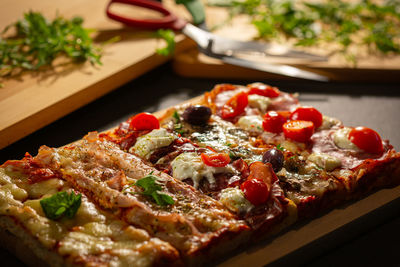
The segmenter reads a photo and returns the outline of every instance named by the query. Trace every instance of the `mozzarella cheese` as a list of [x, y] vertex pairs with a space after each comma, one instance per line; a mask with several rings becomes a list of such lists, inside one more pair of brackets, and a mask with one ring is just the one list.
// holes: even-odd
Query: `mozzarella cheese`
[[349, 140], [349, 134], [352, 129], [348, 127], [344, 127], [334, 132], [333, 137], [334, 142], [337, 147], [344, 149], [348, 149], [356, 151], [361, 151], [356, 145]]
[[261, 113], [265, 113], [268, 107], [268, 106], [271, 102], [270, 98], [264, 96], [256, 95], [258, 94], [248, 95], [248, 102], [249, 106], [255, 108], [259, 109]]
[[254, 207], [245, 197], [242, 191], [238, 188], [226, 188], [221, 191], [220, 196], [220, 202], [224, 204], [228, 209], [236, 213], [248, 212]]
[[179, 180], [192, 179], [194, 187], [197, 188], [201, 180], [205, 177], [210, 184], [215, 183], [214, 174], [226, 172], [231, 173], [236, 173], [237, 171], [230, 165], [223, 167], [212, 167], [204, 164], [200, 156], [196, 153], [191, 152], [187, 152], [181, 154], [177, 157], [171, 162], [172, 172], [173, 177]]
[[323, 115], [323, 120], [322, 125], [317, 129], [320, 130], [326, 130], [330, 129], [334, 126], [336, 126], [341, 125], [341, 121], [339, 120], [338, 119]]
[[163, 128], [159, 128], [161, 129], [156, 129], [147, 134], [142, 136], [138, 138], [134, 146], [130, 148], [129, 152], [134, 153], [143, 158], [149, 159], [152, 153], [159, 148], [167, 146], [171, 144], [177, 137], [171, 133], [167, 132], [167, 130]]
[[262, 133], [263, 131], [262, 123], [263, 121], [262, 117], [257, 115], [247, 115], [249, 116], [244, 116], [239, 119], [237, 123], [238, 126], [250, 132], [257, 133]]
[[341, 160], [337, 158], [327, 154], [323, 153], [313, 153], [309, 156], [308, 160], [314, 163], [318, 166], [328, 171], [332, 171], [332, 170], [341, 166]]
[[[44, 246], [72, 260], [80, 260], [83, 265], [88, 265], [129, 266], [149, 266], [154, 265], [154, 261], [164, 249], [173, 248], [159, 239], [150, 237], [146, 231], [135, 228], [100, 210], [83, 195], [82, 203], [73, 219], [64, 219], [53, 221], [46, 218], [40, 204], [41, 198], [47, 197], [54, 192], [50, 185], [60, 186], [60, 183], [55, 183], [56, 178], [39, 183], [43, 188], [37, 192], [36, 184], [25, 183], [26, 190], [19, 187], [14, 183], [17, 178], [8, 176], [2, 167], [0, 170], [0, 215], [12, 217], [17, 223], [21, 224], [26, 231], [37, 239]], [[63, 190], [71, 190], [65, 182], [62, 183]], [[27, 199], [28, 193], [33, 199]]]

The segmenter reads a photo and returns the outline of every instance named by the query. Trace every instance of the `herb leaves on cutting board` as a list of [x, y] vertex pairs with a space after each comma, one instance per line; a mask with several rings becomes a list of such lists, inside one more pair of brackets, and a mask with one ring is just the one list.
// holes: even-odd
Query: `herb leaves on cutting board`
[[283, 0], [209, 0], [207, 4], [227, 7], [230, 14], [230, 19], [242, 14], [248, 16], [252, 24], [257, 30], [258, 38], [266, 41], [291, 42], [294, 46], [305, 47], [315, 47], [327, 44], [333, 45], [335, 48], [332, 54], [339, 53], [343, 54], [348, 60], [355, 61], [360, 47], [366, 47], [368, 54], [381, 55], [400, 54], [400, 0], [385, 0], [380, 2], [369, 0], [346, 1], [342, 0], [303, 1]]
[[[66, 56], [71, 62], [79, 62], [88, 61], [94, 64], [101, 65], [101, 48], [94, 45], [90, 35], [93, 31], [82, 27], [83, 19], [80, 17], [75, 17], [69, 20], [57, 15], [55, 19], [51, 21], [46, 19], [40, 12], [32, 12], [25, 13], [23, 18], [5, 28], [0, 39], [0, 76], [7, 76], [18, 74], [24, 70], [38, 70], [43, 67], [47, 66], [51, 66], [54, 60], [61, 55]], [[11, 36], [4, 37], [8, 34]]]

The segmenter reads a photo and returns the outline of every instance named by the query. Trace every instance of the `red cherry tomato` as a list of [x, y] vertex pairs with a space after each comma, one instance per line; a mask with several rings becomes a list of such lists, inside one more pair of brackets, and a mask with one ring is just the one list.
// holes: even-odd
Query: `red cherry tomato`
[[284, 117], [286, 120], [289, 120], [291, 115], [291, 112], [289, 111], [277, 111], [277, 113]]
[[349, 134], [349, 140], [361, 149], [369, 153], [377, 154], [381, 154], [384, 150], [381, 138], [378, 133], [371, 129], [366, 127], [357, 127], [353, 129], [352, 129]]
[[285, 117], [278, 113], [274, 111], [269, 111], [264, 117], [263, 122], [263, 126], [264, 130], [270, 132], [274, 133], [278, 133], [282, 132], [283, 129], [282, 128], [283, 124], [288, 120]]
[[249, 167], [250, 173], [247, 179], [249, 180], [254, 179], [259, 179], [265, 182], [270, 189], [272, 185], [275, 181], [279, 180], [278, 179], [275, 173], [271, 164], [269, 163], [257, 162], [253, 162]]
[[130, 128], [134, 130], [151, 130], [160, 128], [160, 125], [158, 119], [153, 115], [149, 113], [140, 113], [131, 118], [130, 124]]
[[284, 124], [283, 126], [283, 130], [285, 137], [299, 142], [307, 142], [310, 138], [314, 132], [314, 125], [312, 121], [294, 120], [293, 121], [289, 121]]
[[250, 95], [255, 94], [267, 97], [274, 98], [278, 97], [280, 94], [280, 92], [278, 88], [274, 87], [264, 84], [253, 84], [249, 85], [250, 89], [248, 93]]
[[291, 114], [290, 119], [293, 120], [298, 120], [311, 121], [314, 123], [314, 127], [317, 128], [321, 126], [323, 121], [323, 117], [321, 113], [316, 109], [313, 107], [307, 106], [303, 106], [305, 107], [299, 107], [294, 110]]
[[210, 154], [202, 153], [201, 156], [201, 158], [204, 164], [205, 164], [212, 167], [223, 167], [230, 163], [230, 158], [228, 154], [226, 153], [216, 153]]
[[239, 115], [244, 112], [245, 109], [248, 104], [248, 97], [247, 93], [243, 92], [240, 92], [229, 99], [226, 104], [222, 107], [221, 113], [221, 117], [224, 119], [231, 119]]
[[248, 200], [254, 205], [259, 205], [264, 203], [268, 200], [270, 192], [269, 188], [268, 187], [262, 180], [256, 179], [250, 179], [252, 180], [248, 180], [241, 184], [240, 188], [243, 192], [247, 200]]

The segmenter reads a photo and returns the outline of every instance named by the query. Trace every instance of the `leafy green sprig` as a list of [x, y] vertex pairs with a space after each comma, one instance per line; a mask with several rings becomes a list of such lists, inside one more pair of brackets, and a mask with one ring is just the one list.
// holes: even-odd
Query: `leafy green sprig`
[[148, 197], [159, 205], [162, 206], [171, 205], [175, 204], [173, 198], [169, 195], [163, 192], [162, 191], [161, 183], [158, 180], [159, 178], [151, 173], [138, 180], [134, 183], [128, 186], [130, 187], [134, 185], [142, 189], [142, 191], [138, 193]]
[[76, 194], [73, 192], [69, 193], [62, 191], [64, 192], [59, 192], [50, 197], [40, 200], [40, 204], [44, 213], [45, 213], [46, 217], [52, 220], [56, 220], [62, 217], [73, 218], [78, 210], [81, 204], [81, 194]]
[[[14, 74], [24, 70], [37, 70], [44, 66], [51, 66], [53, 62], [58, 56], [63, 55], [75, 62], [82, 62], [87, 60], [94, 64], [102, 65], [100, 61], [101, 55], [101, 49], [93, 45], [93, 42], [90, 36], [91, 30], [83, 28], [83, 19], [80, 17], [75, 17], [70, 20], [65, 19], [59, 15], [52, 21], [47, 20], [41, 13], [31, 11], [24, 14], [24, 18], [6, 27], [3, 31], [0, 40], [0, 76]], [[14, 32], [15, 34], [10, 37], [6, 37]]]
[[400, 53], [400, 0], [384, 0], [380, 5], [371, 0], [363, 0], [353, 3], [342, 0], [326, 0], [318, 2], [312, 1], [277, 0], [231, 0], [229, 9], [232, 17], [238, 14], [247, 14], [256, 28], [260, 38], [271, 40], [293, 40], [296, 46], [312, 46], [327, 43], [335, 43], [340, 48], [336, 51], [347, 55], [351, 53], [349, 49], [352, 45], [366, 45], [371, 52], [381, 54]]

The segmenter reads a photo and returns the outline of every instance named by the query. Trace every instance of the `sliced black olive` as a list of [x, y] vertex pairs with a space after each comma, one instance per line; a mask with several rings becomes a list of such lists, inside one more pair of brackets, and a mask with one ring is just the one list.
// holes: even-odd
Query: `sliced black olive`
[[193, 125], [206, 125], [211, 115], [211, 109], [208, 107], [200, 105], [193, 105], [185, 109], [182, 116], [185, 121]]
[[274, 172], [278, 172], [282, 169], [284, 161], [284, 156], [281, 150], [276, 149], [276, 147], [265, 152], [263, 156], [262, 161], [265, 163], [269, 163], [272, 165]]

